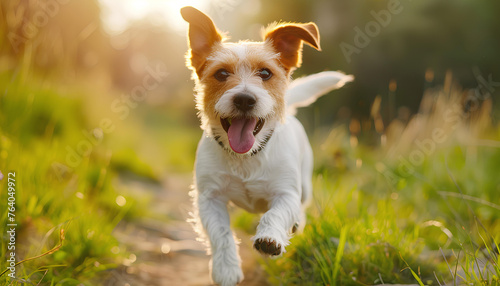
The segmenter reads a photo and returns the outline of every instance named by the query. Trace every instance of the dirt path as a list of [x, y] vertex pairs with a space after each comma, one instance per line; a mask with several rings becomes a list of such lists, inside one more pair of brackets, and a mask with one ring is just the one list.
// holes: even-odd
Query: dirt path
[[[186, 220], [191, 207], [188, 194], [191, 181], [191, 175], [175, 175], [167, 177], [161, 184], [148, 182], [126, 177], [119, 180], [117, 184], [123, 186], [140, 196], [146, 194], [153, 196], [150, 212], [156, 217], [171, 218], [168, 222], [157, 219], [145, 218], [132, 222], [122, 221], [113, 233], [120, 243], [132, 255], [116, 269], [111, 271], [109, 279], [103, 284], [113, 286], [167, 285], [178, 286], [211, 285], [208, 268], [209, 259], [202, 244], [196, 241], [196, 235]], [[259, 256], [252, 248], [249, 235], [240, 232], [237, 236], [241, 239], [240, 252], [243, 262], [243, 270], [246, 278], [241, 285], [253, 286], [263, 286], [268, 285], [264, 271], [257, 262]]]

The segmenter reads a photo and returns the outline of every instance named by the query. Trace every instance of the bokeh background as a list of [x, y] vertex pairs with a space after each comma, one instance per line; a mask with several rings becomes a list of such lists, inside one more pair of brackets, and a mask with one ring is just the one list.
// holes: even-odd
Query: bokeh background
[[[500, 166], [498, 151], [500, 76], [500, 2], [496, 0], [320, 0], [312, 1], [210, 0], [186, 1], [162, 0], [1, 0], [0, 8], [0, 172], [18, 172], [17, 213], [18, 260], [41, 255], [38, 259], [19, 264], [16, 283], [33, 282], [72, 284], [89, 283], [141, 285], [145, 280], [154, 285], [165, 285], [160, 272], [171, 272], [169, 279], [188, 268], [183, 263], [205, 269], [208, 261], [198, 246], [179, 246], [172, 241], [194, 240], [184, 222], [189, 213], [188, 191], [195, 150], [201, 131], [194, 106], [193, 83], [190, 72], [185, 66], [187, 24], [180, 18], [179, 9], [186, 5], [195, 6], [210, 15], [220, 30], [229, 32], [230, 42], [242, 39], [260, 40], [261, 28], [274, 21], [315, 22], [320, 30], [322, 52], [304, 46], [303, 66], [294, 73], [294, 78], [326, 70], [339, 70], [355, 76], [355, 82], [320, 99], [314, 105], [300, 110], [298, 116], [306, 128], [316, 152], [316, 184], [323, 189], [342, 189], [348, 186], [324, 184], [323, 178], [359, 171], [366, 165], [374, 167], [372, 172], [359, 174], [355, 185], [362, 194], [364, 185], [376, 186], [378, 195], [368, 195], [375, 203], [384, 196], [391, 201], [406, 198], [400, 209], [408, 208], [408, 202], [432, 198], [424, 184], [434, 175], [448, 176], [445, 165], [451, 162], [459, 166], [464, 182], [459, 184], [482, 202], [477, 210], [491, 237], [498, 240], [500, 183], [496, 174]], [[409, 170], [400, 157], [411, 158], [415, 140], [430, 138], [435, 128], [444, 128], [446, 137], [455, 143], [439, 144], [424, 161], [413, 166], [428, 178], [407, 179]], [[412, 221], [446, 220], [447, 215], [439, 213], [440, 202], [432, 207], [417, 203], [420, 207], [402, 216]], [[465, 225], [456, 213], [470, 214], [465, 203], [456, 202], [460, 207], [450, 209], [451, 224], [458, 230]], [[148, 270], [130, 265], [140, 260], [162, 262], [162, 270]], [[374, 177], [391, 180], [389, 187], [371, 183]], [[431, 244], [434, 231], [420, 238], [437, 250], [439, 243]], [[143, 254], [151, 250], [146, 242], [161, 246], [158, 254]], [[148, 241], [145, 237], [155, 237], [150, 230], [163, 230], [157, 241]], [[4, 179], [0, 205], [7, 201], [6, 184]], [[237, 221], [243, 224], [256, 220], [242, 215]], [[488, 151], [467, 148], [463, 145], [483, 146]], [[5, 234], [1, 254], [8, 255]], [[477, 223], [468, 216], [471, 229], [479, 228]], [[357, 205], [370, 209], [370, 199]], [[203, 272], [199, 281], [208, 281], [208, 274]], [[197, 258], [182, 256], [186, 249]], [[341, 238], [342, 225], [333, 233]], [[136, 243], [126, 239], [138, 233]], [[388, 175], [384, 170], [393, 168], [395, 176]], [[455, 188], [454, 181], [448, 178], [449, 188]], [[12, 281], [3, 273], [0, 281]], [[450, 245], [445, 234], [442, 245]], [[148, 278], [140, 277], [139, 273], [148, 273]], [[463, 143], [464, 138], [478, 141]], [[2, 224], [8, 216], [2, 213]]]
[[[500, 7], [497, 1], [382, 1], [273, 1], [267, 4], [257, 0], [247, 1], [229, 0], [211, 1], [118, 1], [104, 0], [100, 1], [55, 1], [52, 8], [52, 1], [6, 1], [2, 3], [3, 19], [2, 70], [14, 71], [28, 54], [34, 72], [45, 78], [56, 78], [61, 82], [87, 81], [88, 76], [99, 83], [93, 84], [128, 93], [141, 78], [141, 73], [149, 62], [160, 61], [166, 65], [169, 75], [161, 87], [148, 97], [148, 104], [164, 107], [191, 101], [189, 75], [184, 65], [183, 56], [187, 48], [185, 42], [186, 25], [177, 11], [184, 5], [194, 5], [210, 14], [221, 30], [228, 31], [233, 40], [245, 39], [260, 40], [261, 27], [276, 21], [316, 22], [320, 28], [322, 53], [306, 47], [304, 65], [295, 73], [295, 77], [324, 70], [341, 70], [356, 76], [356, 82], [335, 96], [325, 97], [325, 104], [320, 104], [321, 123], [332, 123], [339, 109], [360, 119], [369, 117], [370, 106], [377, 95], [387, 96], [390, 92], [390, 82], [395, 84], [393, 110], [383, 110], [385, 121], [393, 119], [400, 107], [405, 106], [413, 113], [417, 111], [425, 89], [443, 83], [447, 71], [452, 71], [454, 79], [465, 88], [476, 88], [478, 83], [475, 67], [485, 77], [499, 73], [499, 21], [496, 15]], [[395, 7], [396, 13], [390, 13], [390, 5]], [[355, 45], [356, 37], [362, 45]], [[40, 9], [46, 14], [37, 14]]]

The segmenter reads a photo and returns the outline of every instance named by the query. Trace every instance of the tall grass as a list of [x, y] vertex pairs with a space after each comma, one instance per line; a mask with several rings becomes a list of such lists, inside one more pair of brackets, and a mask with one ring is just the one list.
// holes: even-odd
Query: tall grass
[[[110, 164], [110, 159], [105, 150], [98, 148], [82, 157], [81, 163], [75, 166], [68, 166], [66, 146], [75, 146], [84, 139], [81, 130], [87, 128], [86, 118], [81, 109], [81, 102], [75, 97], [69, 96], [34, 80], [27, 81], [4, 74], [0, 76], [0, 85], [5, 87], [0, 96], [0, 169], [6, 177], [8, 172], [16, 172], [16, 193], [15, 210], [16, 236], [15, 247], [16, 261], [21, 262], [16, 268], [16, 279], [7, 276], [8, 272], [0, 276], [0, 284], [5, 285], [37, 284], [44, 285], [94, 285], [96, 275], [118, 263], [123, 252], [112, 234], [113, 228], [127, 213], [133, 203], [129, 198], [128, 203], [119, 205], [115, 201], [119, 195], [112, 185], [111, 180], [116, 174]], [[0, 247], [0, 272], [7, 268], [6, 259], [10, 253], [7, 247], [8, 238], [4, 228], [7, 224], [7, 213], [4, 207], [7, 202], [7, 184], [5, 178], [1, 183], [0, 204], [2, 208], [0, 222], [3, 238]]]
[[[464, 112], [461, 96], [464, 92], [457, 86], [447, 82], [445, 88], [428, 91], [424, 97], [420, 112], [406, 123], [397, 119], [383, 129], [367, 131], [377, 135], [380, 143], [375, 147], [368, 147], [358, 142], [357, 134], [342, 127], [335, 128], [316, 150], [319, 173], [314, 183], [315, 201], [309, 212], [308, 223], [303, 234], [294, 237], [283, 258], [263, 261], [272, 282], [277, 285], [362, 285], [385, 284], [456, 285], [500, 285], [500, 270], [498, 248], [500, 237], [500, 179], [497, 173], [500, 159], [500, 127], [491, 121], [492, 104], [489, 100], [482, 102], [480, 108]], [[373, 121], [380, 120], [380, 105], [372, 109]]]
[[[3, 88], [0, 98], [0, 170], [6, 177], [0, 181], [0, 220], [2, 240], [0, 246], [0, 285], [20, 285], [26, 283], [45, 285], [100, 285], [107, 274], [107, 270], [115, 267], [128, 257], [127, 249], [113, 237], [113, 230], [122, 219], [132, 220], [138, 217], [158, 215], [149, 212], [146, 206], [153, 196], [144, 191], [139, 195], [118, 182], [125, 176], [158, 184], [165, 172], [180, 172], [191, 171], [196, 145], [201, 132], [197, 126], [191, 126], [182, 119], [187, 116], [179, 111], [155, 110], [151, 107], [137, 107], [126, 120], [116, 119], [110, 109], [114, 91], [92, 88], [85, 84], [59, 84], [53, 79], [40, 80], [29, 64], [13, 73], [0, 74], [0, 84]], [[8, 248], [8, 234], [3, 230], [7, 223], [7, 172], [16, 172], [16, 258], [17, 262], [15, 280], [8, 277], [6, 257], [10, 255]], [[115, 130], [109, 134], [97, 129], [102, 118], [110, 118], [115, 125]], [[101, 95], [110, 91], [111, 95]]]

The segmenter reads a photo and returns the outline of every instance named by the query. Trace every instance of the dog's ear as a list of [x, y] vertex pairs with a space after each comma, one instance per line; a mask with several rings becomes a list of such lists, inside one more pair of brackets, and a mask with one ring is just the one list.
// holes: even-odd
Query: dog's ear
[[264, 39], [271, 42], [274, 47], [280, 54], [280, 60], [286, 69], [291, 70], [301, 65], [302, 45], [303, 41], [318, 50], [321, 50], [319, 42], [320, 38], [318, 29], [315, 23], [310, 22], [305, 24], [289, 23], [273, 24], [265, 30], [265, 34]]
[[190, 49], [188, 53], [188, 60], [187, 64], [194, 68], [199, 78], [202, 71], [207, 57], [210, 53], [215, 43], [222, 41], [223, 37], [216, 28], [212, 20], [206, 15], [200, 11], [190, 6], [186, 6], [181, 9], [181, 14], [184, 20], [189, 23], [188, 42]]

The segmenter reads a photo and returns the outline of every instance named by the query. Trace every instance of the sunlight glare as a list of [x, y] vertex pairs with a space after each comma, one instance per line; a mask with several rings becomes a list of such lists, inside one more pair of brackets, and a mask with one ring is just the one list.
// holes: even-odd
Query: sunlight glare
[[202, 10], [206, 9], [209, 3], [208, 0], [122, 0], [99, 0], [102, 9], [101, 16], [106, 32], [113, 35], [123, 33], [132, 23], [143, 19], [148, 20], [155, 25], [168, 25], [176, 31], [185, 31], [187, 25], [180, 15], [180, 9], [185, 6], [192, 6]]

